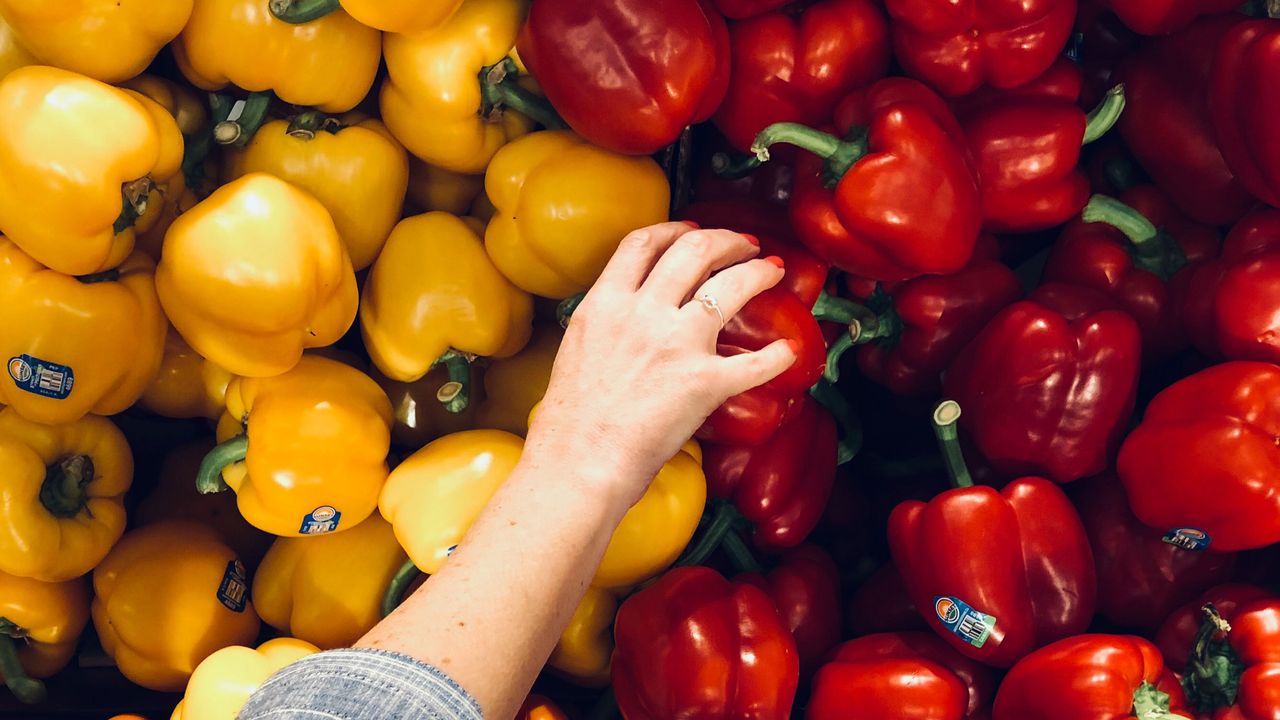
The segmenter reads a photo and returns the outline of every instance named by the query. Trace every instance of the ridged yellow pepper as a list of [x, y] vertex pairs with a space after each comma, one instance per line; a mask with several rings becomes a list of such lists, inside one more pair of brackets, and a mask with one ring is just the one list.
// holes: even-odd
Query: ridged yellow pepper
[[41, 63], [76, 72], [105, 82], [116, 83], [137, 76], [150, 64], [161, 49], [178, 35], [191, 16], [193, 0], [70, 0], [55, 2], [44, 0], [0, 0], [0, 12], [13, 28], [20, 41]]
[[44, 425], [23, 419], [11, 407], [0, 412], [0, 528], [0, 571], [49, 582], [67, 581], [89, 572], [105, 557], [123, 533], [126, 518], [123, 499], [133, 480], [133, 459], [128, 443], [119, 429], [105, 418], [90, 415], [63, 425]]
[[250, 601], [245, 567], [230, 548], [208, 526], [188, 521], [165, 521], [130, 531], [93, 572], [94, 597], [91, 615], [102, 646], [128, 680], [149, 689], [164, 692], [180, 692], [197, 666], [212, 653], [227, 646], [248, 644], [256, 638], [261, 625]]
[[277, 17], [291, 23], [306, 23], [340, 9], [345, 11], [362, 24], [390, 33], [420, 34], [436, 29], [448, 20], [461, 4], [462, 0], [396, 0], [392, 3], [385, 0], [271, 0], [270, 9]]
[[485, 398], [478, 409], [476, 421], [477, 427], [503, 430], [523, 436], [527, 433], [530, 413], [542, 399], [549, 384], [553, 364], [563, 336], [562, 328], [550, 323], [544, 323], [537, 327], [529, 344], [519, 353], [508, 358], [493, 360], [484, 371]]
[[38, 60], [20, 44], [13, 30], [0, 14], [0, 80], [16, 69], [30, 65], [40, 64]]
[[183, 698], [170, 720], [235, 720], [252, 694], [271, 676], [288, 665], [320, 651], [315, 645], [295, 638], [283, 637], [269, 640], [255, 648], [240, 646], [225, 647], [208, 656], [192, 673]]
[[669, 211], [670, 192], [666, 175], [651, 158], [626, 156], [595, 147], [569, 131], [543, 131], [520, 138], [496, 153], [486, 173], [485, 190], [497, 210], [485, 233], [486, 250], [500, 270], [518, 286], [537, 295], [557, 299], [583, 292], [591, 287], [620, 242], [632, 230], [667, 220]]
[[[165, 338], [163, 357], [158, 372], [139, 400], [142, 407], [160, 416], [175, 419], [197, 418], [218, 419], [223, 411], [223, 395], [231, 377], [230, 373], [207, 361], [192, 349], [171, 326]], [[223, 392], [210, 391], [218, 386], [220, 379]]]
[[[388, 471], [386, 459], [390, 445], [391, 405], [380, 387], [364, 373], [336, 360], [307, 354], [290, 372], [271, 378], [237, 378], [228, 386], [225, 417], [243, 423], [242, 431], [230, 422], [220, 423], [219, 446], [206, 458], [196, 482], [203, 493], [234, 489], [241, 514], [255, 527], [285, 538], [344, 531], [357, 526], [374, 511]], [[228, 428], [242, 432], [229, 437]]]
[[420, 379], [436, 364], [443, 361], [451, 370], [451, 389], [442, 390], [441, 398], [453, 411], [467, 407], [468, 355], [506, 357], [520, 351], [530, 338], [533, 307], [532, 298], [509, 282], [486, 256], [480, 236], [462, 219], [440, 211], [410, 217], [397, 224], [365, 282], [360, 310], [361, 327], [366, 347], [375, 365], [389, 378], [404, 382]]
[[509, 112], [504, 109], [529, 110], [516, 96], [530, 92], [531, 83], [523, 77], [516, 84], [489, 81], [485, 68], [503, 67], [512, 50], [528, 9], [528, 0], [466, 0], [448, 22], [435, 31], [420, 35], [387, 34], [383, 47], [389, 73], [380, 92], [381, 114], [389, 129], [411, 153], [426, 162], [459, 173], [481, 173], [501, 146], [533, 129], [533, 122], [520, 112]]
[[275, 120], [263, 125], [235, 161], [228, 179], [234, 179], [248, 173], [261, 172], [276, 176], [315, 196], [328, 210], [357, 272], [372, 264], [401, 215], [408, 182], [408, 154], [379, 121], [370, 119], [352, 125], [315, 113], [303, 113], [291, 121]]
[[457, 215], [466, 215], [471, 210], [483, 188], [484, 174], [468, 174], [458, 173], [426, 163], [411, 156], [407, 197], [408, 203], [419, 212], [442, 211]]
[[[381, 620], [381, 604], [388, 585], [408, 558], [396, 538], [392, 527], [376, 513], [348, 531], [325, 536], [277, 539], [261, 563], [253, 582], [253, 600], [261, 618], [280, 632], [305, 640], [325, 649], [350, 646]], [[357, 570], [341, 573], [344, 568]]]
[[121, 266], [94, 276], [73, 277], [48, 269], [0, 235], [0, 355], [7, 363], [7, 376], [0, 378], [0, 400], [30, 419], [48, 423], [72, 422], [90, 412], [103, 415], [120, 413], [138, 400], [157, 373], [163, 356], [165, 325], [154, 283], [154, 263], [142, 253], [133, 253]]
[[[413, 451], [442, 436], [476, 428], [477, 404], [470, 404], [460, 412], [449, 412], [438, 399], [440, 388], [450, 381], [449, 369], [440, 364], [418, 380], [406, 383], [391, 380], [374, 368], [369, 374], [382, 388], [392, 403], [394, 422], [392, 428], [392, 441], [395, 446]], [[481, 380], [477, 364], [472, 364], [469, 382], [473, 387]]]
[[340, 10], [307, 24], [295, 25], [278, 20], [269, 11], [268, 0], [196, 0], [188, 23], [172, 47], [180, 69], [193, 84], [204, 90], [215, 91], [232, 84], [250, 92], [273, 91], [281, 100], [294, 105], [313, 107], [336, 114], [354, 108], [368, 93], [373, 84], [381, 54], [381, 32], [362, 25]]
[[613, 648], [612, 626], [618, 609], [618, 599], [612, 592], [591, 586], [582, 598], [548, 661], [548, 665], [566, 676], [577, 684], [592, 687], [598, 687], [608, 684]]
[[250, 575], [256, 569], [275, 538], [249, 524], [238, 511], [235, 494], [230, 493], [202, 494], [196, 489], [195, 478], [204, 458], [215, 446], [210, 438], [181, 445], [169, 452], [161, 464], [157, 485], [151, 493], [141, 500], [130, 518], [134, 526], [139, 527], [165, 520], [185, 520], [197, 522], [212, 528], [242, 561]]
[[353, 323], [359, 298], [351, 262], [327, 210], [315, 197], [273, 176], [255, 172], [226, 185], [174, 221], [167, 235], [155, 278], [159, 298], [172, 324], [197, 353], [236, 375], [256, 377], [276, 376], [295, 366], [305, 348], [328, 346], [338, 340]]
[[25, 703], [40, 702], [48, 695], [44, 687], [36, 678], [47, 678], [62, 670], [74, 655], [79, 637], [89, 620], [89, 596], [87, 584], [83, 578], [57, 583], [49, 583], [0, 572], [0, 676], [18, 699]]
[[183, 138], [172, 116], [157, 103], [134, 91], [119, 89], [72, 72], [44, 66], [29, 66], [13, 71], [0, 82], [0, 231], [37, 261], [60, 272], [75, 275], [97, 273], [119, 265], [131, 252], [135, 238], [132, 222], [146, 207], [158, 184], [166, 181], [181, 169]]

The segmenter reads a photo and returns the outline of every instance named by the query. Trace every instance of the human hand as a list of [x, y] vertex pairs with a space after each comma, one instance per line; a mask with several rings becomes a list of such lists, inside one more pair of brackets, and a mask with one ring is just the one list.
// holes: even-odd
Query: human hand
[[717, 312], [694, 298], [714, 297], [727, 323], [752, 297], [780, 282], [784, 273], [778, 258], [752, 259], [760, 250], [754, 238], [725, 230], [702, 230], [685, 223], [671, 222], [637, 230], [624, 239], [612, 259], [574, 313], [555, 362], [549, 388], [530, 429], [526, 452], [579, 468], [625, 510], [640, 499], [657, 470], [689, 439], [710, 413], [731, 396], [767, 382], [788, 368], [797, 357], [788, 340], [779, 340], [758, 351], [729, 357], [717, 356], [716, 341], [723, 323]]

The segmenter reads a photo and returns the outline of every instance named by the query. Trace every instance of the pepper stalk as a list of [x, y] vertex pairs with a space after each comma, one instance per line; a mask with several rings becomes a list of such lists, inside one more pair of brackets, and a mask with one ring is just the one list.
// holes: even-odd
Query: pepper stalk
[[1100, 194], [1094, 194], [1080, 215], [1084, 223], [1104, 223], [1113, 227], [1123, 234], [1129, 242], [1129, 252], [1135, 266], [1153, 273], [1166, 282], [1187, 265], [1188, 261], [1184, 251], [1170, 235], [1156, 227], [1149, 219], [1130, 206], [1114, 198]]

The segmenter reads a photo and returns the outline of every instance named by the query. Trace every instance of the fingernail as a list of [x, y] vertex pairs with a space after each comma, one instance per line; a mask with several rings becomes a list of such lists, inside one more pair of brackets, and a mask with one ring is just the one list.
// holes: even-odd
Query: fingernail
[[794, 339], [788, 338], [786, 342], [788, 346], [791, 350], [793, 354], [798, 357], [800, 349], [800, 345], [798, 341]]
[[742, 236], [745, 239], [751, 244], [756, 247], [760, 247], [760, 243], [759, 239], [755, 236], [751, 234], [747, 234], [743, 233]]
[[780, 269], [784, 269], [785, 265], [783, 260], [781, 257], [774, 255], [763, 258], [765, 259], [763, 260], [774, 265]]
[[682, 220], [680, 222], [696, 230], [701, 229], [701, 225], [695, 221], [689, 220]]

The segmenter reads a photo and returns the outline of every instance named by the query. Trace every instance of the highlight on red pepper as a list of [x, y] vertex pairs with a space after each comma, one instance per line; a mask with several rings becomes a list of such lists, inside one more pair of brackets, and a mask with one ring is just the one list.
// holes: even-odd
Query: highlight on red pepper
[[889, 548], [915, 606], [920, 609], [931, 629], [964, 656], [995, 667], [1008, 667], [1040, 646], [1085, 631], [1094, 615], [1096, 582], [1093, 557], [1081, 521], [1066, 495], [1057, 485], [1043, 478], [1023, 477], [998, 490], [974, 485], [962, 458], [956, 425], [962, 410], [954, 401], [944, 401], [936, 408], [932, 421], [954, 488], [928, 502], [906, 501], [889, 515]]
[[1194, 331], [1212, 336], [1205, 344], [1227, 359], [1277, 362], [1280, 358], [1280, 339], [1277, 335], [1277, 309], [1280, 305], [1280, 289], [1275, 284], [1275, 278], [1280, 277], [1280, 210], [1264, 207], [1249, 213], [1233, 227], [1224, 243], [1221, 261], [1198, 270], [1192, 281], [1195, 294], [1187, 308], [1185, 318]]
[[1280, 95], [1277, 91], [1276, 77], [1280, 70], [1280, 20], [1269, 18], [1250, 20], [1232, 27], [1220, 41], [1213, 64], [1209, 90], [1209, 110], [1218, 144], [1228, 165], [1239, 180], [1251, 193], [1271, 205], [1280, 205], [1280, 147], [1266, 118], [1271, 118], [1280, 106]]
[[1280, 366], [1256, 362], [1228, 362], [1208, 368], [1169, 386], [1150, 402], [1142, 421], [1123, 443], [1116, 466], [1135, 515], [1153, 528], [1191, 539], [1191, 544], [1214, 551], [1231, 551], [1263, 547], [1280, 541], [1280, 378]]
[[760, 161], [769, 161], [771, 146], [785, 143], [803, 149], [796, 167], [796, 182], [791, 205], [792, 219], [798, 238], [816, 254], [840, 270], [875, 280], [902, 280], [926, 274], [945, 274], [959, 270], [971, 260], [981, 224], [981, 206], [978, 182], [960, 127], [944, 101], [917, 81], [904, 78], [888, 78], [845, 99], [835, 113], [840, 136], [792, 123], [779, 123], [763, 129], [751, 148]]

